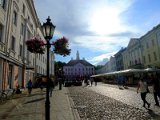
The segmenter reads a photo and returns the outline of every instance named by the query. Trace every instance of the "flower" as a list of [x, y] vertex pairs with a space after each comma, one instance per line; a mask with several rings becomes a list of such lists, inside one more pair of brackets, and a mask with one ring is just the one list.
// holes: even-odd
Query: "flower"
[[44, 47], [45, 43], [40, 37], [36, 36], [37, 37], [34, 37], [26, 41], [27, 49], [28, 50], [32, 53], [35, 53], [44, 54], [45, 48]]
[[68, 39], [64, 37], [57, 39], [56, 41], [51, 44], [54, 45], [54, 49], [53, 49], [56, 54], [59, 54], [65, 56], [70, 54], [71, 50], [72, 49], [68, 49], [69, 44], [68, 43]]

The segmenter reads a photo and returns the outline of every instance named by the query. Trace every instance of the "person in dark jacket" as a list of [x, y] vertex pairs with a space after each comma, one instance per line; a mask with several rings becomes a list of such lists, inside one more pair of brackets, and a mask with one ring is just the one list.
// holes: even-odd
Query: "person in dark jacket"
[[30, 95], [32, 91], [32, 83], [31, 79], [30, 79], [27, 84], [28, 90], [28, 94]]
[[155, 103], [156, 106], [159, 106], [158, 98], [158, 96], [160, 100], [160, 82], [158, 77], [156, 76], [152, 76], [151, 80], [152, 78], [152, 81], [153, 91]]
[[50, 85], [49, 83], [50, 86], [49, 87], [50, 97], [52, 97], [52, 92], [55, 86], [54, 83], [54, 81], [50, 80]]

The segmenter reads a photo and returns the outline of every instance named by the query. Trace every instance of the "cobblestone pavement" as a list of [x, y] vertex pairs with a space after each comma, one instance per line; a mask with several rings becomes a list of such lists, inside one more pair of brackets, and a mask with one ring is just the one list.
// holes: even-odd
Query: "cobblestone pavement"
[[28, 97], [27, 93], [23, 93], [20, 95], [15, 95], [18, 96], [13, 98], [13, 99], [7, 101], [5, 104], [1, 105], [0, 106], [0, 120], [44, 120], [44, 112], [45, 112], [43, 108], [44, 108], [44, 102], [45, 96], [44, 98], [44, 93], [40, 92], [38, 89], [34, 89], [36, 90], [33, 90], [33, 94], [29, 96]]
[[[125, 89], [121, 90], [117, 87], [119, 86], [114, 85], [104, 84], [99, 84], [99, 85], [91, 87], [88, 87], [88, 89], [92, 90], [101, 94], [115, 99], [124, 103], [132, 106], [135, 107], [148, 111], [149, 110], [146, 110], [143, 106], [142, 108], [142, 103], [140, 95], [140, 93], [137, 94], [136, 89], [135, 87], [129, 87], [129, 89]], [[151, 105], [150, 109], [154, 111], [154, 113], [158, 114], [159, 116], [160, 114], [160, 107], [155, 106], [154, 103], [155, 105], [154, 98], [152, 93], [151, 86], [150, 89], [151, 93], [147, 94], [146, 100], [150, 103], [151, 103]]]
[[69, 96], [73, 99], [74, 103], [74, 108], [77, 109], [81, 119], [84, 120], [149, 120], [153, 119], [157, 120], [160, 119], [160, 118], [159, 114], [154, 112], [153, 109], [157, 109], [157, 111], [160, 111], [159, 108], [152, 107], [150, 110], [143, 109], [141, 106], [142, 106], [140, 99], [140, 95], [135, 92], [136, 91], [124, 90], [119, 90], [118, 88], [106, 86], [104, 85], [97, 85], [99, 86], [89, 87], [70, 87], [68, 88], [69, 92]]

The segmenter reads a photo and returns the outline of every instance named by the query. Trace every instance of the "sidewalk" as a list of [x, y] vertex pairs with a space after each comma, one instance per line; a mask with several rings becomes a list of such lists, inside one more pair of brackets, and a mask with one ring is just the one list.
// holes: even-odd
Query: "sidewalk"
[[[32, 94], [33, 95], [28, 96], [27, 91], [28, 90], [23, 91], [23, 93], [17, 97], [15, 97], [11, 100], [9, 100], [4, 104], [0, 105], [0, 120], [45, 120], [45, 99], [46, 95], [45, 88], [43, 92], [39, 89], [33, 89]], [[53, 91], [52, 97], [50, 97], [50, 120], [79, 120], [79, 116], [77, 112], [72, 106], [73, 105], [72, 98], [71, 100], [68, 96], [68, 89], [64, 87], [63, 86], [62, 90], [58, 90], [58, 87], [56, 87]]]
[[68, 91], [67, 87], [63, 87], [62, 90], [59, 90], [57, 86], [54, 90], [52, 95], [54, 96], [50, 97], [51, 109], [50, 108], [51, 112], [51, 120], [79, 120], [79, 116], [77, 111], [72, 107], [74, 106], [73, 103], [72, 99], [68, 96]]
[[33, 89], [32, 95], [28, 96], [27, 91], [28, 90], [23, 91], [23, 93], [18, 95], [14, 95], [14, 97], [10, 100], [8, 100], [5, 104], [1, 105], [0, 106], [0, 119], [5, 120], [44, 120], [44, 99], [45, 101], [44, 93], [40, 93], [40, 90], [38, 89]]

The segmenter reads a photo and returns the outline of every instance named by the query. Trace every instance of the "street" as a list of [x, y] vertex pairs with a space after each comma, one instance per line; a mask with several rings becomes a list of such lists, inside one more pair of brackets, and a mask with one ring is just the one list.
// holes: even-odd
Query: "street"
[[[154, 101], [153, 97], [151, 93], [147, 95], [147, 99], [151, 104], [150, 109], [146, 109], [142, 107], [142, 102], [139, 94], [136, 93], [136, 88], [130, 87], [128, 89], [120, 90], [117, 85], [111, 85], [99, 83], [97, 84], [99, 85], [90, 87], [91, 86], [79, 86], [63, 87], [62, 90], [58, 90], [58, 86], [54, 89], [52, 98], [50, 96], [50, 104], [51, 106], [50, 111], [51, 115], [50, 116], [51, 120], [138, 120], [160, 120], [160, 108], [155, 106], [154, 105]], [[16, 95], [13, 99], [9, 100], [4, 104], [0, 104], [0, 119], [3, 120], [45, 120], [45, 89], [43, 92], [39, 89], [33, 89], [32, 93], [29, 97], [26, 90], [20, 95]]]
[[136, 93], [135, 88], [132, 88], [121, 90], [117, 87], [119, 86], [103, 84], [98, 84], [97, 86], [79, 87], [69, 88], [70, 94], [75, 104], [76, 109], [77, 108], [81, 118], [83, 119], [87, 119], [94, 120], [92, 119], [99, 120], [113, 119], [124, 120], [133, 120], [138, 119], [142, 120], [155, 119], [160, 119], [160, 108], [153, 105], [155, 104], [153, 98], [152, 94], [148, 94], [147, 96], [147, 100], [151, 103], [151, 105], [150, 109], [146, 109], [142, 107], [142, 102], [139, 94]]

